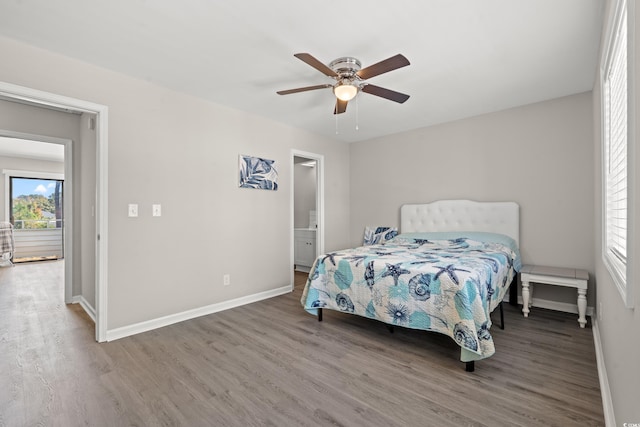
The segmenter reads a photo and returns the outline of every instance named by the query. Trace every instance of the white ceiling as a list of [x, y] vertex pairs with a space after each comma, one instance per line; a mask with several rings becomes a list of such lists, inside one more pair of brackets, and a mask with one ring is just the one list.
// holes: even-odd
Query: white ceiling
[[[121, 0], [99, 1], [75, 0], [0, 1], [0, 35], [15, 39], [221, 104], [343, 141], [357, 141], [591, 90], [595, 79], [604, 0], [397, 0], [393, 2], [349, 1], [252, 0], [238, 1], [192, 0]], [[330, 89], [279, 96], [275, 91], [334, 82], [292, 55], [306, 51], [325, 63], [342, 56], [356, 56], [365, 67], [401, 52], [412, 65], [369, 79], [370, 83], [411, 95], [407, 103], [399, 104], [368, 94], [360, 94], [337, 120], [332, 113], [335, 101]]]

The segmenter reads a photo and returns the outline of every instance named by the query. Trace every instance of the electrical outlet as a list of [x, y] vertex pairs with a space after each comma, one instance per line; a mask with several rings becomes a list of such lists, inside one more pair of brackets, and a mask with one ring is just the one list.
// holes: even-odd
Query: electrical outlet
[[152, 216], [156, 217], [160, 217], [161, 215], [161, 205], [159, 204], [156, 204], [152, 205]]
[[223, 285], [225, 286], [229, 286], [230, 284], [230, 274], [226, 274], [224, 275], [223, 276]]
[[136, 204], [129, 204], [128, 207], [128, 216], [131, 217], [138, 217], [138, 205]]

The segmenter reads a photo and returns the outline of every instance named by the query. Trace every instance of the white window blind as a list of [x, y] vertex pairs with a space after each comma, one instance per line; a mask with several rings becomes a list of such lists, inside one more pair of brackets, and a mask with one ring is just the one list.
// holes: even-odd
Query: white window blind
[[605, 257], [617, 280], [626, 283], [627, 241], [627, 119], [627, 31], [626, 6], [620, 15], [614, 35], [605, 70], [603, 90], [604, 124], [604, 159], [606, 219], [605, 226]]

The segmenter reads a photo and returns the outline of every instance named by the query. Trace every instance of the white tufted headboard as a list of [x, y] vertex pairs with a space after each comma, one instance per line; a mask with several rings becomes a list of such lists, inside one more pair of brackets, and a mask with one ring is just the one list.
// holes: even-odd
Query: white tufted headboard
[[514, 202], [477, 202], [466, 200], [443, 200], [425, 204], [406, 204], [401, 207], [401, 233], [417, 232], [468, 231], [492, 232], [504, 234], [514, 239], [519, 246], [519, 205]]

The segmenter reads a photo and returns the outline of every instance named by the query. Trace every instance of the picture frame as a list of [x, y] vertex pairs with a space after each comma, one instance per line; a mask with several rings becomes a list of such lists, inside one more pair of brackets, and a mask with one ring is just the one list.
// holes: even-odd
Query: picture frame
[[239, 155], [239, 187], [244, 188], [268, 190], [276, 191], [278, 188], [278, 173], [275, 164], [275, 160], [272, 160], [259, 157], [244, 155]]

